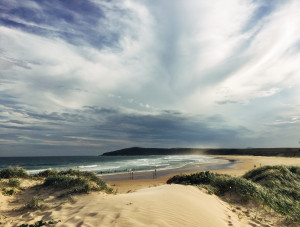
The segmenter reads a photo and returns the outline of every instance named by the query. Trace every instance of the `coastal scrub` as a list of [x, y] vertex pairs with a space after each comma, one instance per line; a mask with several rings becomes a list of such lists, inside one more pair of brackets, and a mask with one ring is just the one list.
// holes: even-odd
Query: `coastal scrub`
[[29, 175], [26, 170], [20, 167], [8, 167], [8, 168], [0, 170], [0, 178], [10, 179], [11, 178], [28, 178], [29, 176]]
[[300, 184], [300, 167], [294, 166], [265, 166], [250, 171], [241, 177], [234, 177], [227, 175], [215, 174], [209, 171], [188, 175], [177, 175], [171, 178], [167, 181], [168, 185], [172, 183], [190, 185], [199, 185], [200, 187], [209, 188], [209, 192], [219, 195], [223, 195], [228, 193], [237, 195], [243, 202], [252, 201], [258, 202], [260, 204], [265, 205], [295, 221], [300, 223], [300, 190], [299, 192]]
[[108, 187], [106, 183], [93, 172], [73, 170], [74, 169], [68, 169], [70, 170], [55, 172], [42, 172], [38, 175], [41, 176], [48, 175], [45, 180], [43, 186], [48, 186], [60, 189], [68, 189], [68, 194], [77, 193], [87, 193], [91, 191], [104, 191], [108, 193], [112, 193], [114, 191], [109, 187]]

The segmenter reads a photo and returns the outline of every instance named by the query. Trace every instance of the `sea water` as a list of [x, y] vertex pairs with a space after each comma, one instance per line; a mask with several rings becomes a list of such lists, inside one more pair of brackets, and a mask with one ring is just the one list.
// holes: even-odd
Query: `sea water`
[[122, 173], [130, 171], [145, 171], [173, 169], [183, 167], [192, 164], [196, 164], [217, 163], [216, 159], [210, 157], [199, 155], [156, 155], [152, 156], [60, 156], [38, 157], [0, 157], [0, 169], [9, 167], [10, 166], [18, 166], [24, 168], [31, 174], [35, 174], [44, 170], [49, 169], [57, 170], [76, 169], [83, 171], [92, 171], [98, 174], [105, 174]]

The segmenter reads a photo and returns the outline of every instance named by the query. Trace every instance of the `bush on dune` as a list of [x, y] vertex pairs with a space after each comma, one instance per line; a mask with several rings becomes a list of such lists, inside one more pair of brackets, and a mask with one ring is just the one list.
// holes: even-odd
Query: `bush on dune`
[[214, 193], [219, 195], [223, 195], [228, 192], [231, 193], [235, 193], [239, 195], [243, 201], [246, 201], [253, 197], [258, 190], [258, 186], [251, 182], [245, 179], [241, 178], [232, 177], [228, 175], [215, 174], [209, 171], [201, 172], [195, 174], [187, 175], [177, 175], [171, 178], [167, 182], [168, 184], [173, 183], [177, 184], [194, 185], [210, 185], [213, 189]]
[[216, 177], [216, 178], [211, 184], [215, 189], [216, 187], [216, 193], [222, 195], [228, 192], [230, 193], [234, 193], [240, 196], [242, 201], [248, 201], [254, 198], [258, 198], [261, 196], [262, 188], [258, 185], [243, 178], [233, 177], [225, 175], [220, 175]]
[[168, 184], [172, 183], [179, 184], [185, 184], [187, 185], [192, 184], [190, 185], [199, 184], [208, 184], [212, 182], [215, 178], [215, 174], [211, 172], [207, 171], [203, 172], [200, 172], [195, 174], [187, 175], [176, 175], [171, 178], [167, 181]]
[[296, 200], [300, 201], [300, 167], [276, 166], [266, 166], [261, 168], [252, 170], [246, 173], [243, 177], [254, 182], [271, 189], [275, 192], [280, 194], [284, 194], [291, 197]]
[[31, 209], [37, 209], [41, 207], [40, 201], [41, 203], [42, 199], [38, 196], [34, 196], [31, 198], [32, 199], [28, 201], [26, 205], [26, 208]]
[[300, 167], [290, 166], [265, 166], [248, 172], [242, 177], [234, 177], [227, 175], [214, 174], [208, 171], [190, 175], [178, 175], [171, 178], [167, 181], [168, 184], [172, 183], [198, 185], [206, 187], [211, 187], [213, 192], [219, 195], [223, 195], [227, 193], [234, 193], [240, 197], [242, 201], [249, 201], [251, 200], [267, 206], [278, 212], [287, 216], [296, 221], [300, 221], [299, 212], [300, 214]]
[[267, 205], [276, 211], [289, 216], [296, 220], [300, 221], [300, 215], [299, 217], [300, 209], [300, 167], [294, 166], [266, 166], [256, 169], [252, 170], [246, 173], [243, 177], [248, 180], [257, 184], [262, 185], [266, 189], [266, 193], [262, 196], [263, 203]]
[[83, 171], [76, 170], [72, 169], [60, 171], [52, 170], [46, 170], [34, 175], [30, 176], [25, 169], [18, 167], [11, 167], [4, 169], [0, 170], [0, 179], [2, 178], [9, 179], [8, 186], [15, 187], [20, 187], [20, 180], [17, 178], [30, 178], [34, 179], [39, 178], [46, 178], [42, 186], [48, 186], [60, 189], [67, 189], [69, 193], [87, 193], [91, 191], [104, 191], [108, 193], [112, 193], [113, 189], [109, 187], [106, 183], [93, 172]]
[[58, 171], [49, 169], [50, 170], [45, 170], [38, 173], [33, 176], [39, 177], [43, 177], [43, 178], [56, 176], [58, 173]]
[[13, 187], [20, 187], [21, 182], [20, 181], [19, 179], [15, 178], [10, 178], [8, 182], [8, 186]]
[[8, 167], [8, 168], [0, 170], [0, 178], [6, 178], [4, 179], [15, 178], [28, 178], [29, 176], [29, 175], [26, 170], [20, 167]]
[[92, 172], [74, 170], [70, 169], [71, 170], [62, 171], [58, 172], [54, 175], [47, 177], [43, 185], [61, 189], [68, 189], [69, 194], [70, 193], [87, 193], [91, 191], [105, 191], [110, 194], [113, 190], [109, 187], [108, 187], [106, 183], [94, 173]]

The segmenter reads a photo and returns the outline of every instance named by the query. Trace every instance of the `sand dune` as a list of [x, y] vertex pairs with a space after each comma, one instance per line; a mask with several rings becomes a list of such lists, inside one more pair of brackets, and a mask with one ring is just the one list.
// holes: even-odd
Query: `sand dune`
[[163, 185], [161, 186], [143, 189], [132, 193], [112, 195], [107, 195], [99, 193], [77, 196], [73, 203], [67, 203], [59, 207], [44, 212], [38, 211], [28, 216], [22, 216], [18, 218], [12, 223], [5, 226], [13, 226], [17, 223], [19, 224], [27, 221], [33, 223], [33, 219], [36, 221], [41, 219], [46, 220], [51, 219], [55, 221], [62, 220], [56, 226], [157, 226], [167, 226], [171, 227], [178, 226], [204, 226], [208, 227], [237, 226], [248, 226], [246, 222], [242, 223], [234, 212], [232, 212], [229, 205], [225, 203], [215, 196], [209, 195], [203, 192], [196, 187], [192, 186], [172, 185]]
[[[239, 208], [241, 212], [233, 206], [212, 195], [208, 195], [196, 187], [192, 186], [174, 185], [165, 185], [166, 179], [171, 176], [165, 176], [160, 178], [151, 180], [141, 180], [110, 182], [113, 187], [118, 189], [119, 194], [114, 195], [94, 192], [86, 195], [81, 195], [75, 196], [73, 202], [67, 202], [62, 204], [62, 200], [57, 199], [58, 194], [47, 189], [37, 191], [31, 186], [42, 182], [33, 182], [26, 180], [22, 183], [23, 190], [13, 196], [5, 196], [0, 193], [0, 226], [17, 226], [23, 223], [27, 223], [32, 224], [39, 220], [50, 221], [48, 220], [60, 221], [54, 226], [90, 226], [94, 227], [101, 226], [181, 226], [191, 227], [194, 226], [216, 227], [229, 226], [260, 226], [260, 222], [264, 221], [265, 217], [257, 218], [256, 210], [245, 208]], [[234, 167], [234, 169], [215, 171], [234, 175], [241, 175], [255, 166], [275, 164], [300, 165], [300, 158], [291, 158], [240, 156], [226, 156], [225, 158], [235, 159], [239, 161]], [[25, 210], [20, 210], [24, 205], [24, 201], [28, 201], [36, 192], [40, 195], [46, 207], [36, 211]], [[275, 224], [276, 220], [273, 223], [271, 216], [268, 226], [283, 226]], [[250, 216], [254, 213], [255, 218]]]

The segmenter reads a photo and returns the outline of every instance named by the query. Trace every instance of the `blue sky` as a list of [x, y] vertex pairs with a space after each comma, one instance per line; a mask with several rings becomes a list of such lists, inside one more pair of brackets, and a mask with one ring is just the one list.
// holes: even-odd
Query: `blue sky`
[[63, 0], [38, 0], [34, 1], [0, 0], [0, 156], [49, 155], [93, 155], [108, 151], [132, 146], [155, 147], [298, 147], [300, 136], [300, 1], [294, 0], [259, 1], [255, 0], [199, 1], [163, 0], [159, 1], [133, 0]]

